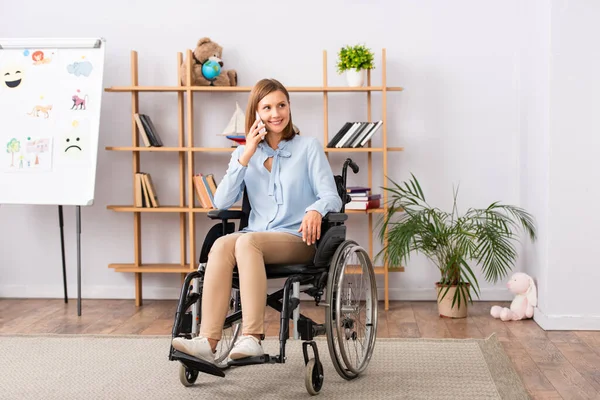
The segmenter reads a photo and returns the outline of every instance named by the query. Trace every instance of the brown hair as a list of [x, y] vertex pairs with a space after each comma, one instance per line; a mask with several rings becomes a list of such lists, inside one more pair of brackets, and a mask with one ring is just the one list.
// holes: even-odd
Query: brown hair
[[[258, 103], [267, 95], [275, 91], [280, 91], [284, 93], [289, 104], [289, 94], [285, 87], [278, 81], [274, 79], [262, 79], [255, 84], [250, 93], [246, 110], [245, 122], [246, 128], [246, 133], [248, 133], [256, 119], [255, 114], [258, 107]], [[282, 133], [282, 140], [290, 140], [296, 134], [292, 120], [291, 111], [290, 109], [288, 125], [284, 129]]]

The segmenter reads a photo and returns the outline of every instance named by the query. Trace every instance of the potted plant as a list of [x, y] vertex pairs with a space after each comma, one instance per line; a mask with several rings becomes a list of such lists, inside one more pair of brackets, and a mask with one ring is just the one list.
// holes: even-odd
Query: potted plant
[[486, 208], [470, 208], [460, 216], [457, 207], [457, 190], [455, 191], [452, 212], [447, 212], [428, 204], [417, 178], [412, 173], [410, 181], [399, 185], [390, 179], [393, 185], [383, 189], [389, 192], [389, 210], [383, 221], [379, 235], [382, 240], [388, 230], [388, 242], [377, 256], [383, 254], [389, 265], [400, 265], [404, 261], [408, 261], [411, 252], [423, 253], [439, 269], [441, 276], [436, 286], [439, 316], [458, 318], [464, 318], [467, 314], [468, 303], [472, 303], [471, 290], [479, 297], [479, 285], [473, 269], [479, 265], [487, 281], [496, 282], [507, 275], [512, 268], [517, 256], [515, 245], [519, 239], [515, 232], [520, 226], [533, 242], [536, 238], [536, 230], [533, 217], [526, 211], [518, 207], [494, 202]]
[[338, 74], [346, 72], [346, 78], [349, 86], [354, 87], [359, 87], [364, 85], [364, 72], [368, 69], [374, 69], [374, 55], [371, 50], [364, 45], [359, 44], [352, 46], [346, 46], [341, 48], [338, 54], [338, 60], [336, 65]]

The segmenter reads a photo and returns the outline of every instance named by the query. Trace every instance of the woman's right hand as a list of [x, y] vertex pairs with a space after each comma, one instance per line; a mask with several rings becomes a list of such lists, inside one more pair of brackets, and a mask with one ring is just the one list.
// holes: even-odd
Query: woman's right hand
[[250, 159], [255, 153], [259, 143], [263, 140], [267, 133], [268, 132], [262, 133], [258, 132], [263, 128], [263, 124], [259, 125], [259, 120], [256, 120], [252, 126], [251, 126], [250, 130], [246, 136], [246, 140], [244, 152], [240, 158], [239, 157], [239, 162], [244, 166], [248, 165]]

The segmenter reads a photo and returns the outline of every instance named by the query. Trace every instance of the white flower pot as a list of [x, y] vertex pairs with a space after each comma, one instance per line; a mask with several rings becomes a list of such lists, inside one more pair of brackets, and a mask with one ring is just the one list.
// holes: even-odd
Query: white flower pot
[[346, 70], [346, 76], [347, 82], [350, 87], [359, 87], [363, 86], [364, 82], [365, 72], [364, 68], [358, 71], [355, 69], [348, 69], [350, 70]]

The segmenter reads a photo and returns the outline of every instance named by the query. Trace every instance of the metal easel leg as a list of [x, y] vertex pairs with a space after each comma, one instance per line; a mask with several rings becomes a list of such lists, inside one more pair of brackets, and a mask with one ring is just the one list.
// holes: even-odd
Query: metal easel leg
[[78, 316], [81, 316], [81, 210], [80, 206], [76, 206], [76, 211], [77, 236], [77, 280], [78, 302], [77, 306], [78, 308]]
[[64, 297], [64, 303], [68, 303], [67, 287], [66, 272], [66, 259], [65, 252], [64, 235], [64, 231], [63, 227], [64, 225], [63, 214], [63, 210], [62, 205], [58, 205], [59, 219], [60, 232], [61, 242], [62, 264], [63, 277]]

